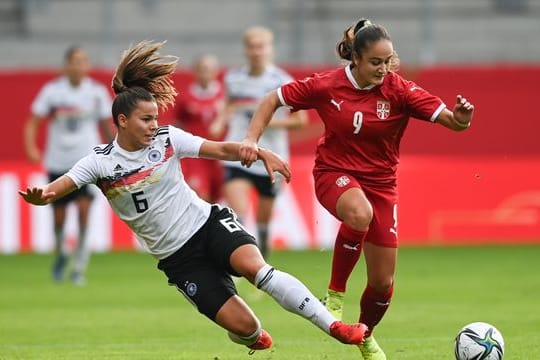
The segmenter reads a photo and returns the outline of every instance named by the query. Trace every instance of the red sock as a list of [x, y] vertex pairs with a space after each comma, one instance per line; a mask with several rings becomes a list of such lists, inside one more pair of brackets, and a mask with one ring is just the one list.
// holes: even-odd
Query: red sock
[[342, 223], [338, 232], [335, 242], [332, 263], [332, 272], [329, 287], [332, 290], [341, 292], [345, 292], [347, 281], [355, 266], [360, 256], [364, 239], [368, 231], [357, 231], [350, 228]]
[[376, 291], [371, 287], [367, 285], [361, 298], [360, 306], [361, 310], [360, 317], [360, 322], [368, 326], [369, 331], [366, 336], [370, 335], [374, 328], [380, 321], [389, 307], [393, 292], [393, 284], [386, 293], [380, 293]]

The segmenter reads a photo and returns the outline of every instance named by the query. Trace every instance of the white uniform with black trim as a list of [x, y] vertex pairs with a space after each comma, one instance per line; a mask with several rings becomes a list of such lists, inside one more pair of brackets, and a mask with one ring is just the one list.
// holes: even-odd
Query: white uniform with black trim
[[165, 126], [158, 129], [151, 145], [138, 151], [131, 152], [121, 149], [116, 140], [108, 145], [102, 145], [94, 148], [94, 152], [80, 160], [66, 175], [72, 179], [78, 187], [92, 183], [97, 185], [105, 195], [114, 211], [134, 232], [141, 243], [152, 255], [159, 259], [164, 259], [175, 252], [199, 230], [209, 217], [211, 205], [199, 198], [196, 194], [185, 182], [178, 160], [184, 157], [199, 157], [199, 150], [205, 139], [191, 134], [172, 126]]
[[107, 90], [104, 86], [89, 78], [84, 78], [78, 87], [73, 87], [66, 76], [62, 76], [47, 83], [41, 90], [32, 105], [31, 110], [34, 115], [41, 117], [52, 117], [49, 126], [44, 161], [44, 166], [49, 172], [62, 173], [68, 170], [80, 159], [89, 153], [93, 147], [101, 142], [97, 125], [98, 121], [108, 120], [111, 116], [111, 99]]
[[[225, 76], [224, 80], [226, 88], [228, 100], [235, 106], [236, 110], [229, 122], [229, 126], [226, 140], [239, 142], [243, 140], [247, 131], [252, 117], [255, 110], [262, 99], [266, 94], [293, 80], [285, 71], [273, 65], [269, 65], [266, 69], [264, 73], [258, 76], [251, 76], [247, 67], [242, 68], [229, 71]], [[268, 149], [288, 160], [289, 156], [289, 146], [287, 130], [284, 128], [267, 128], [262, 135], [258, 143], [260, 147]], [[249, 168], [244, 167], [239, 163], [226, 162], [226, 166], [240, 168], [244, 171], [257, 175], [269, 176], [262, 162], [256, 162]], [[284, 107], [277, 110], [274, 116], [277, 119], [281, 119], [288, 115], [288, 109]]]

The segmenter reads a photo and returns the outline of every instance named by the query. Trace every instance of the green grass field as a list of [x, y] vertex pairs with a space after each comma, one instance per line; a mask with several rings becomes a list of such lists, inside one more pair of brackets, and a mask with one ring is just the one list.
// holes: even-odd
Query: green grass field
[[[49, 271], [52, 256], [36, 255], [0, 256], [0, 359], [248, 359], [247, 348], [231, 343], [225, 332], [202, 316], [174, 289], [166, 285], [165, 277], [155, 267], [155, 262], [149, 255], [134, 253], [95, 254], [88, 275], [88, 284], [80, 289], [69, 283], [55, 284], [51, 281]], [[505, 360], [540, 360], [540, 247], [518, 247], [426, 248], [402, 248], [400, 253], [395, 294], [391, 308], [377, 331], [377, 338], [391, 360], [412, 359], [440, 360], [453, 359], [453, 337], [462, 326], [472, 321], [485, 321], [496, 325], [503, 334], [506, 344]], [[244, 281], [238, 287], [275, 340], [272, 350], [257, 352], [253, 359], [360, 359], [356, 347], [343, 345], [332, 339], [303, 319], [284, 311], [267, 296], [262, 298]], [[274, 252], [270, 260], [272, 264], [297, 276], [319, 297], [326, 289], [331, 252], [307, 252]], [[359, 297], [365, 281], [362, 261], [352, 275], [346, 300], [345, 321], [357, 321]]]

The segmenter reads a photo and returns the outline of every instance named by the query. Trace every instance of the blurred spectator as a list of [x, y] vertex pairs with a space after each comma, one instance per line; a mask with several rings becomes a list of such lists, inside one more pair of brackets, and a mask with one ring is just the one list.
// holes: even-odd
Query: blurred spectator
[[[174, 111], [179, 127], [188, 132], [206, 138], [210, 138], [209, 127], [224, 106], [224, 90], [222, 85], [217, 79], [219, 68], [218, 60], [215, 56], [206, 54], [197, 58], [193, 66], [194, 80], [183, 93], [178, 96]], [[208, 159], [193, 159], [187, 158], [181, 160], [182, 168], [186, 181], [197, 194], [206, 201], [211, 203], [219, 201], [223, 177], [222, 165], [219, 161]]]
[[[244, 52], [247, 64], [242, 68], [230, 70], [225, 77], [225, 84], [227, 96], [227, 102], [224, 110], [213, 125], [212, 130], [214, 135], [221, 134], [228, 124], [227, 141], [241, 141], [248, 127], [256, 107], [266, 93], [293, 80], [285, 71], [277, 67], [272, 63], [273, 53], [273, 34], [269, 29], [262, 27], [253, 27], [246, 30], [243, 36]], [[250, 190], [255, 189], [258, 194], [258, 201], [256, 213], [256, 221], [259, 244], [262, 254], [266, 257], [268, 253], [268, 228], [275, 200], [282, 182], [271, 183], [263, 164], [259, 162], [248, 168], [242, 167], [241, 163], [225, 163], [224, 199], [238, 215], [241, 221], [245, 221], [248, 213], [250, 202]], [[289, 159], [289, 146], [287, 129], [302, 127], [307, 123], [307, 116], [303, 111], [291, 114], [285, 109], [280, 109], [269, 125], [269, 130], [261, 137], [260, 146], [273, 151], [285, 159]]]
[[[110, 118], [111, 98], [106, 88], [87, 76], [90, 66], [87, 53], [81, 47], [73, 46], [66, 50], [62, 75], [44, 85], [30, 107], [32, 115], [26, 123], [24, 131], [25, 149], [28, 159], [35, 163], [43, 161], [50, 182], [59, 177], [72, 167], [78, 160], [86, 155], [93, 147], [101, 142], [98, 125], [109, 142], [114, 138]], [[55, 247], [56, 258], [53, 265], [53, 277], [55, 281], [62, 281], [67, 263], [68, 255], [64, 240], [64, 226], [66, 215], [66, 207], [69, 202], [76, 201], [78, 209], [79, 236], [74, 256], [71, 279], [77, 286], [85, 283], [84, 275], [89, 258], [89, 253], [86, 242], [86, 235], [88, 215], [93, 196], [89, 187], [84, 187], [53, 203]], [[39, 125], [45, 119], [50, 121], [47, 137], [46, 147], [43, 158], [36, 142], [36, 137]]]

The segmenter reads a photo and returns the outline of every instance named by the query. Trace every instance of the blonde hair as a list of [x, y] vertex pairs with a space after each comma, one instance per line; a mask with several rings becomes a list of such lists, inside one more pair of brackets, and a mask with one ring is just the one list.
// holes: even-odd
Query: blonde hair
[[274, 35], [272, 31], [268, 28], [263, 26], [254, 26], [245, 30], [244, 34], [243, 35], [243, 41], [245, 45], [249, 40], [250, 39], [255, 36], [262, 36], [266, 38], [266, 39], [269, 43], [273, 43], [274, 39]]

